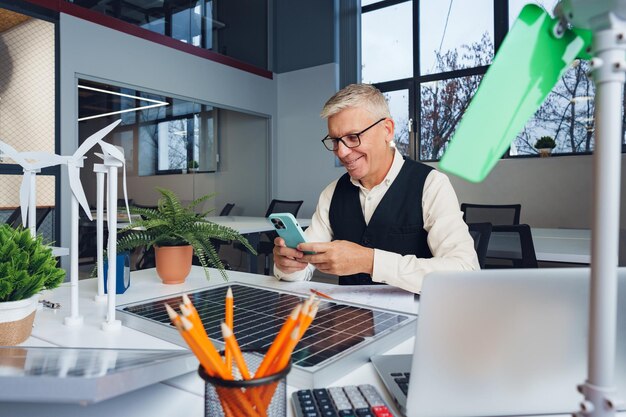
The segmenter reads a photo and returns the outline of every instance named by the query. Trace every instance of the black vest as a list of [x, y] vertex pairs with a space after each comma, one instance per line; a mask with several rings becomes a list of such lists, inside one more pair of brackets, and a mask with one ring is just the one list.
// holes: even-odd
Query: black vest
[[[427, 244], [427, 232], [423, 229], [422, 195], [425, 179], [433, 168], [412, 160], [406, 159], [398, 175], [374, 212], [368, 225], [365, 221], [359, 198], [359, 188], [351, 183], [347, 172], [338, 180], [329, 209], [329, 219], [335, 240], [347, 240], [367, 247], [380, 249], [404, 255], [412, 254], [420, 258], [431, 258], [432, 254]], [[339, 285], [367, 285], [376, 284], [369, 274], [361, 273], [352, 275], [339, 277]]]

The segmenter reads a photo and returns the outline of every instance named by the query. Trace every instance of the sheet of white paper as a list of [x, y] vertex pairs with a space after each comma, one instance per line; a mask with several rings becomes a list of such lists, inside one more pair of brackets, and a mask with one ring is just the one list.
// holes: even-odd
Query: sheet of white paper
[[336, 300], [393, 310], [417, 314], [418, 310], [418, 301], [413, 293], [392, 286], [380, 285], [334, 285], [308, 281], [304, 282], [285, 282], [285, 290], [301, 293], [304, 295], [311, 295], [310, 288], [319, 291], [331, 297]]

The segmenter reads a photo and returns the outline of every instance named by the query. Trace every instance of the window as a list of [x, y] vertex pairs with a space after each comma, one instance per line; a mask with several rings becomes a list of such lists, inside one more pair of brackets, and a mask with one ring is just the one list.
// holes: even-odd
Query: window
[[[55, 140], [57, 128], [55, 76], [57, 64], [55, 57], [55, 34], [57, 17], [52, 14], [44, 15], [42, 11], [29, 5], [14, 1], [8, 3], [0, 1], [0, 140], [11, 146], [18, 152], [42, 152], [50, 154], [58, 153], [58, 141]], [[36, 176], [36, 198], [37, 214], [46, 213], [36, 220], [38, 224], [37, 233], [43, 236], [44, 242], [57, 242], [59, 235], [59, 223], [60, 219], [57, 201], [61, 171], [59, 166], [44, 167]], [[20, 205], [20, 189], [23, 179], [23, 169], [16, 161], [5, 155], [0, 160], [0, 224], [9, 221], [14, 225], [21, 224]], [[18, 215], [14, 223], [12, 216], [13, 212]]]
[[79, 137], [83, 140], [94, 132], [120, 118], [122, 122], [114, 131], [109, 141], [124, 148], [127, 172], [132, 175], [145, 176], [161, 174], [178, 174], [185, 173], [190, 169], [206, 172], [216, 171], [217, 165], [216, 117], [217, 109], [210, 105], [96, 82], [88, 80], [79, 80]]
[[[362, 61], [361, 76], [362, 82], [373, 83], [387, 96], [396, 125], [396, 144], [405, 156], [431, 162], [440, 159], [455, 131], [458, 124], [504, 37], [526, 2], [522, 0], [477, 0], [473, 1], [435, 0], [362, 0], [361, 49]], [[589, 70], [589, 62], [577, 61], [566, 72], [542, 106], [515, 139], [505, 157], [538, 156], [534, 144], [541, 136], [552, 136], [557, 144], [553, 154], [584, 154], [592, 152], [594, 147], [594, 105], [595, 89], [593, 83], [586, 75]], [[536, 1], [551, 13], [558, 0]]]

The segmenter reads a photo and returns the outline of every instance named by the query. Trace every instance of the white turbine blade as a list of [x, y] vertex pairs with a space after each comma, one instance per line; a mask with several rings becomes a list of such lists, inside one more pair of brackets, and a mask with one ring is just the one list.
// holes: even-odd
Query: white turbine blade
[[71, 164], [68, 164], [69, 180], [71, 190], [73, 194], [83, 209], [89, 220], [93, 220], [91, 213], [80, 179], [79, 173], [79, 169]]
[[0, 140], [0, 151], [5, 155], [13, 159], [17, 163], [23, 167], [27, 169], [31, 167], [31, 164], [24, 159], [17, 150], [10, 145]]
[[62, 164], [66, 163], [67, 157], [62, 156], [56, 154], [39, 151], [32, 151], [30, 152], [22, 152], [20, 155], [26, 159], [37, 161], [31, 163], [33, 169], [34, 168], [39, 169]]
[[90, 136], [80, 145], [74, 154], [74, 159], [77, 159], [83, 157], [89, 149], [99, 142], [119, 124], [123, 121], [121, 119], [114, 122]]
[[128, 218], [130, 223], [132, 223], [129, 207], [127, 193], [126, 170], [125, 164], [124, 149], [121, 147], [113, 145], [104, 141], [100, 141], [100, 145], [104, 153], [112, 158], [116, 159], [122, 163], [123, 177], [123, 190], [126, 210]]
[[20, 204], [22, 223], [23, 227], [26, 227], [27, 223], [28, 209], [29, 205], [30, 191], [30, 181], [31, 175], [34, 175], [34, 173], [30, 171], [25, 170], [23, 175], [23, 179], [20, 188]]

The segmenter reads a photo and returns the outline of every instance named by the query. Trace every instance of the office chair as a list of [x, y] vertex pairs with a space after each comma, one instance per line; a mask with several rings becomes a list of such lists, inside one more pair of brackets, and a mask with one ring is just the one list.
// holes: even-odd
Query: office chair
[[474, 247], [476, 251], [479, 263], [481, 269], [485, 269], [485, 260], [487, 255], [487, 251], [490, 237], [492, 232], [492, 227], [491, 223], [468, 223], [469, 232], [472, 237], [474, 241]]
[[[304, 201], [302, 200], [295, 201], [272, 199], [264, 216], [267, 217], [273, 213], [290, 213], [296, 217], [299, 210]], [[269, 257], [273, 252], [274, 244], [274, 240], [278, 235], [273, 231], [270, 231], [261, 233], [261, 239], [257, 248], [258, 255], [265, 255], [264, 275], [269, 275]], [[247, 248], [238, 242], [235, 242], [234, 247], [243, 251], [248, 252]]]
[[220, 216], [228, 216], [235, 205], [235, 203], [227, 203], [222, 209], [219, 215]]
[[538, 262], [537, 260], [530, 226], [526, 224], [520, 224], [516, 225], [492, 225], [492, 238], [498, 234], [506, 234], [515, 240], [514, 247], [519, 250], [520, 257], [516, 257], [506, 260], [510, 263], [486, 263], [484, 267], [489, 269], [512, 268], [538, 268]]
[[514, 225], [519, 224], [520, 220], [521, 204], [499, 205], [487, 205], [467, 203], [461, 203], [461, 210], [463, 213], [463, 219], [467, 224], [472, 223], [479, 223], [488, 222], [494, 225]]

